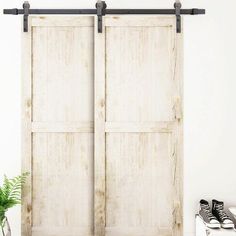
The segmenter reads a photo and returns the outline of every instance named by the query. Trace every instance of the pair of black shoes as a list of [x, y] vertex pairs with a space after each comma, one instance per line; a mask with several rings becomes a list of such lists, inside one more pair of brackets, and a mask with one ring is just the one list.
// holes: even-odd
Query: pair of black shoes
[[210, 207], [210, 203], [209, 205], [208, 201], [202, 199], [200, 202], [199, 215], [207, 226], [207, 227], [212, 228], [219, 228], [221, 227], [226, 229], [233, 228], [234, 228], [234, 223], [226, 213], [224, 210], [224, 204], [222, 201], [212, 200], [212, 210]]

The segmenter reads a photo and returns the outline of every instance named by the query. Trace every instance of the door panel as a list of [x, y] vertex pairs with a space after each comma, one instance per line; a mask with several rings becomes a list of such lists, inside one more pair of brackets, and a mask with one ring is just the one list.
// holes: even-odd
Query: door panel
[[[106, 106], [106, 121], [117, 122], [171, 121], [173, 117], [172, 113], [173, 101], [171, 100], [173, 91], [173, 83], [171, 61], [173, 47], [170, 27], [159, 27], [155, 26], [151, 27], [125, 27], [114, 27], [110, 26], [106, 28]], [[125, 97], [120, 95], [126, 94]]]
[[33, 62], [32, 70], [33, 75], [32, 88], [33, 108], [32, 118], [34, 122], [89, 122], [93, 121], [93, 34], [93, 27], [89, 26], [65, 27], [39, 27], [33, 27], [32, 45], [33, 49]]
[[35, 133], [33, 136], [33, 158], [32, 162], [33, 184], [32, 192], [33, 196], [32, 208], [33, 212], [32, 218], [33, 224], [33, 235], [63, 235], [62, 232], [66, 235], [91, 235], [91, 227], [93, 224], [93, 190], [91, 186], [93, 186], [93, 134], [79, 133], [69, 133], [65, 134], [61, 133], [51, 133], [47, 134], [41, 133]]
[[108, 133], [106, 136], [106, 174], [107, 178], [106, 187], [106, 227], [111, 228], [111, 227], [126, 228], [153, 228], [167, 229], [172, 224], [173, 194], [172, 188], [174, 171], [173, 166], [173, 159], [171, 158], [170, 141], [170, 134], [166, 133]]

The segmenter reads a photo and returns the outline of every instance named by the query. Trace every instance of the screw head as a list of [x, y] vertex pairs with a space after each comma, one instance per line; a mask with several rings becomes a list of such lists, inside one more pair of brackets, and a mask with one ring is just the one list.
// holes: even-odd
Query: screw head
[[181, 8], [182, 6], [183, 5], [179, 2], [175, 2], [174, 4], [174, 8]]
[[23, 8], [30, 8], [30, 5], [28, 1], [25, 1], [23, 4]]

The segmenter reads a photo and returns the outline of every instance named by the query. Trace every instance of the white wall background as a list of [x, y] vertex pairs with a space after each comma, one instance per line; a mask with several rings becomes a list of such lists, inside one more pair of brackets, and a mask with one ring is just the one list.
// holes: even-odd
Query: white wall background
[[[183, 0], [183, 8], [201, 7], [207, 9], [207, 14], [203, 16], [185, 16], [184, 25], [184, 34], [185, 42], [184, 46], [185, 54], [184, 72], [185, 76], [185, 143], [184, 214], [184, 228], [185, 236], [194, 236], [194, 216], [199, 198], [204, 198], [208, 199], [215, 198], [223, 200], [229, 205], [236, 205], [236, 148], [236, 59], [236, 21], [235, 17], [236, 1], [232, 0], [223, 1], [217, 0]], [[13, 176], [20, 173], [20, 88], [21, 40], [20, 41], [22, 16], [5, 16], [0, 13], [0, 144], [0, 181], [4, 173]], [[112, 8], [168, 8], [173, 6], [173, 0], [149, 0], [143, 1], [139, 0], [107, 0], [108, 6]], [[40, 0], [30, 0], [31, 8], [94, 8], [95, 0], [60, 0], [56, 1]], [[20, 236], [20, 208], [9, 210], [9, 216], [14, 236]], [[22, 0], [0, 0], [0, 9], [17, 7], [21, 8]]]

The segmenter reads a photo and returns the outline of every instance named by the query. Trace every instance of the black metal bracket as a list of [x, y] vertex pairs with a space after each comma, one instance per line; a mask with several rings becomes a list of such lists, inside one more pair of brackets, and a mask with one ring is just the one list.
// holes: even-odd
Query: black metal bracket
[[98, 21], [98, 33], [102, 33], [103, 23], [102, 24], [103, 20], [102, 17], [105, 16], [106, 12], [106, 8], [107, 6], [105, 2], [106, 1], [98, 1], [96, 4], [97, 13]]
[[146, 15], [152, 14], [155, 15], [176, 15], [176, 29], [177, 33], [181, 33], [181, 15], [194, 15], [205, 14], [205, 9], [191, 8], [193, 9], [181, 9], [181, 3], [177, 0], [173, 9], [106, 9], [107, 5], [104, 1], [99, 0], [96, 5], [96, 9], [30, 9], [30, 5], [28, 2], [24, 2], [23, 9], [19, 9], [15, 8], [11, 9], [4, 9], [3, 12], [5, 14], [17, 15], [19, 14], [24, 15], [24, 32], [28, 32], [28, 16], [32, 14], [40, 15], [57, 14], [64, 14], [62, 15], [68, 14], [75, 15], [79, 14], [92, 15], [97, 15], [98, 19], [98, 33], [102, 33], [103, 25], [103, 16], [108, 15], [141, 15], [139, 14]]
[[177, 33], [181, 33], [181, 10], [182, 4], [180, 2], [176, 1], [174, 5], [176, 18], [176, 31]]
[[25, 1], [23, 5], [24, 14], [23, 19], [23, 28], [24, 32], [28, 32], [28, 21], [29, 11], [30, 5], [28, 1]]

